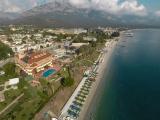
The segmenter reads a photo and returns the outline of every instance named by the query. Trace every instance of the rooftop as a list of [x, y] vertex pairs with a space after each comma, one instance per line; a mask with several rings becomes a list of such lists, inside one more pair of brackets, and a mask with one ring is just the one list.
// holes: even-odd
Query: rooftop
[[15, 85], [19, 83], [19, 78], [12, 78], [14, 79], [9, 79], [9, 85]]
[[46, 57], [50, 57], [53, 55], [47, 52], [35, 52], [33, 53], [32, 53], [24, 57], [23, 59], [26, 63], [31, 64], [38, 62], [43, 59], [48, 58]]

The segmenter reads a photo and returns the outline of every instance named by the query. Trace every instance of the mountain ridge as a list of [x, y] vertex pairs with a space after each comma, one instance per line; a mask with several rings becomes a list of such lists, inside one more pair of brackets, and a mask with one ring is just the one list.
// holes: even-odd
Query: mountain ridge
[[[4, 24], [27, 25], [33, 25], [43, 27], [63, 27], [67, 28], [76, 27], [85, 27], [110, 26], [117, 27], [124, 26], [129, 27], [127, 26], [136, 27], [142, 27], [149, 26], [147, 27], [154, 26], [152, 25], [157, 26], [158, 22], [159, 21], [153, 22], [152, 18], [148, 23], [147, 18], [144, 17], [143, 20], [141, 17], [133, 16], [128, 16], [130, 15], [123, 16], [113, 15], [102, 11], [87, 9], [81, 9], [76, 7], [72, 5], [67, 1], [61, 2], [55, 1], [57, 2], [52, 2], [39, 6], [35, 7], [20, 14], [6, 15], [7, 16], [2, 18], [0, 14], [0, 24]], [[140, 22], [138, 21], [141, 20]]]

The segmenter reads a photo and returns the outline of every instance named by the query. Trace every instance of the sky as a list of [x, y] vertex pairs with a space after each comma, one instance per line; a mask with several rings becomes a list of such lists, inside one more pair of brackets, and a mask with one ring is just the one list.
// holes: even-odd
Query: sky
[[[124, 15], [133, 15], [143, 17], [151, 15], [153, 15], [156, 17], [160, 17], [160, 0], [64, 0], [66, 1], [68, 1], [74, 6], [81, 9], [89, 9], [98, 10], [112, 14], [119, 15], [119, 16]], [[28, 10], [39, 5], [41, 5], [50, 2], [57, 1], [55, 0], [0, 0], [0, 11], [3, 12], [22, 12], [26, 10]], [[63, 1], [63, 0], [56, 0], [59, 1]]]

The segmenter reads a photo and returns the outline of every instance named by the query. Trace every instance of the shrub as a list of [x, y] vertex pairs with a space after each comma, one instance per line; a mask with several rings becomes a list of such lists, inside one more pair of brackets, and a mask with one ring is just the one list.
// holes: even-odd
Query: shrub
[[67, 87], [69, 87], [73, 85], [74, 83], [74, 79], [70, 77], [66, 77], [68, 78], [62, 78], [61, 81], [62, 86]]

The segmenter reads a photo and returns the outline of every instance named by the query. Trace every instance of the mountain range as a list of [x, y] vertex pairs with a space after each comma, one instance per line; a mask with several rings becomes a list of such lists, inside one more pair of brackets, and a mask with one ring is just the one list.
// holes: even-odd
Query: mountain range
[[141, 18], [141, 17], [125, 15], [126, 16], [118, 16], [103, 12], [104, 11], [99, 11], [87, 9], [83, 9], [77, 8], [73, 6], [68, 2], [67, 1], [62, 3], [60, 2], [52, 2], [39, 6], [33, 8], [33, 9], [25, 11], [21, 13], [6, 13], [0, 12], [0, 24], [3, 25], [13, 24], [20, 25], [26, 24], [44, 27], [67, 27], [65, 28], [72, 27], [88, 27], [107, 26], [128, 26], [141, 27], [148, 26], [146, 27], [152, 26], [156, 26], [158, 21], [155, 21], [152, 25], [149, 19], [148, 21], [148, 18]]

